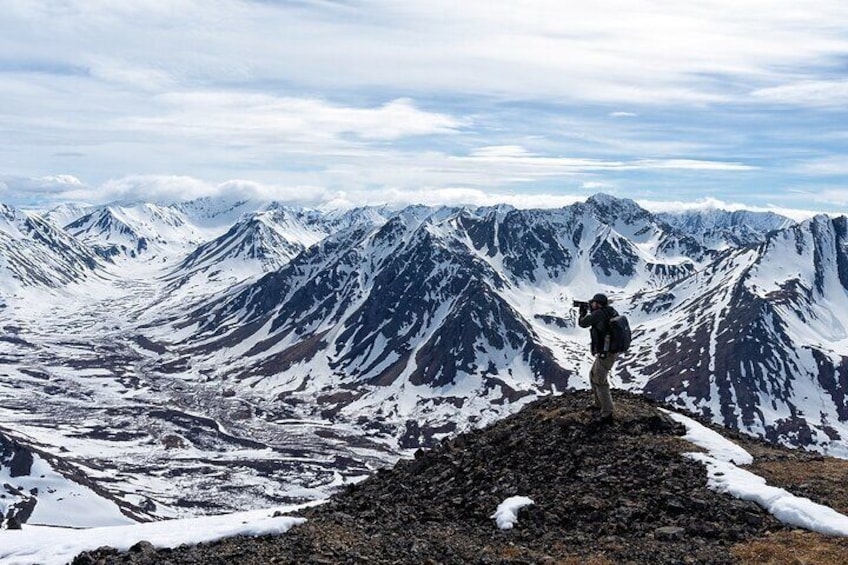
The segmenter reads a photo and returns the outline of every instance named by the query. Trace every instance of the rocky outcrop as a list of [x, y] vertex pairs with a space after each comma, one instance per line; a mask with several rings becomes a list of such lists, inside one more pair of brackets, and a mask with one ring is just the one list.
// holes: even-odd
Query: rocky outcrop
[[[121, 554], [107, 549], [78, 556], [74, 564], [103, 563], [377, 563], [625, 563], [733, 563], [730, 549], [735, 543], [784, 528], [756, 505], [708, 490], [703, 465], [680, 455], [695, 448], [679, 438], [686, 430], [657, 410], [647, 398], [616, 392], [617, 420], [605, 427], [586, 407], [590, 401], [589, 393], [572, 393], [540, 399], [516, 414], [485, 429], [459, 435], [344, 490], [322, 506], [301, 513], [309, 521], [283, 535], [258, 538], [234, 538], [198, 546]], [[499, 530], [491, 517], [500, 503], [511, 496], [529, 496], [536, 504], [520, 509], [514, 530]]]

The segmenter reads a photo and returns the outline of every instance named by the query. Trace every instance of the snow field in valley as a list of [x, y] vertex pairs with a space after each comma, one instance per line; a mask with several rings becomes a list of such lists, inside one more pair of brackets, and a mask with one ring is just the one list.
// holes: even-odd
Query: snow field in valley
[[305, 506], [298, 506], [259, 510], [214, 516], [119, 526], [91, 528], [83, 530], [64, 528], [24, 525], [22, 530], [0, 530], [0, 565], [65, 565], [81, 552], [93, 550], [103, 546], [109, 546], [124, 552], [141, 540], [148, 541], [158, 548], [171, 548], [186, 544], [198, 544], [239, 535], [253, 536], [283, 534], [294, 526], [304, 523], [305, 519], [286, 516], [273, 516], [293, 512]]

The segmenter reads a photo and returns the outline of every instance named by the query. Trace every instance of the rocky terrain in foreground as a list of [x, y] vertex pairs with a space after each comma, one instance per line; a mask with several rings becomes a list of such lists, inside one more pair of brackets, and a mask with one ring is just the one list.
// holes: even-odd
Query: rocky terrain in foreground
[[[309, 521], [280, 536], [230, 538], [213, 543], [158, 550], [142, 542], [123, 555], [109, 548], [79, 555], [73, 565], [197, 563], [290, 564], [373, 563], [729, 563], [762, 558], [762, 551], [774, 551], [789, 539], [842, 555], [848, 541], [790, 530], [754, 503], [738, 500], [707, 489], [705, 467], [681, 454], [698, 448], [679, 438], [686, 430], [656, 409], [655, 404], [644, 397], [616, 391], [617, 419], [611, 426], [600, 425], [593, 413], [584, 409], [590, 401], [589, 393], [579, 392], [538, 400], [517, 414], [484, 429], [457, 436], [337, 494], [325, 504], [299, 513]], [[805, 465], [817, 466], [827, 461], [818, 455], [775, 447], [722, 429], [758, 457], [753, 468], [771, 469], [773, 483], [781, 487], [778, 469], [785, 468], [784, 481], [797, 476]], [[804, 495], [840, 509], [837, 498], [848, 475], [848, 467], [833, 463], [832, 473], [802, 488]], [[528, 496], [536, 503], [520, 510], [514, 530], [501, 531], [490, 516], [504, 499], [515, 495]]]

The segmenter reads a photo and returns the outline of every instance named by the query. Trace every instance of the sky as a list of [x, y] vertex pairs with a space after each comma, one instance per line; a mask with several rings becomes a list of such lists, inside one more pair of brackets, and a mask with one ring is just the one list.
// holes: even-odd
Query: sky
[[600, 191], [663, 209], [714, 206], [837, 212], [848, 210], [848, 4], [842, 0], [709, 0], [487, 1], [307, 0], [56, 0], [0, 0], [0, 202], [32, 208], [67, 201], [145, 200], [163, 202], [218, 195], [252, 196], [311, 206], [349, 206], [367, 204], [511, 204], [523, 207], [561, 207]]

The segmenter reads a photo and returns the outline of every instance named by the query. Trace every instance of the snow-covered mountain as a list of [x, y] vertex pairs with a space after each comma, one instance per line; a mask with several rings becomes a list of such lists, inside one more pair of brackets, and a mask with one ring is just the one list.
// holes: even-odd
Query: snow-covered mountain
[[237, 222], [242, 216], [274, 207], [276, 204], [272, 202], [246, 199], [237, 199], [225, 197], [202, 197], [190, 201], [175, 203], [169, 207], [178, 212], [196, 226], [203, 228], [209, 228], [218, 229], [222, 232]]
[[732, 250], [696, 274], [635, 300], [634, 316], [643, 332], [625, 370], [636, 389], [666, 400], [673, 399], [730, 426], [753, 432], [773, 440], [799, 445], [829, 446], [833, 442], [844, 456], [848, 438], [848, 282], [848, 218], [819, 217], [768, 235], [764, 244]]
[[790, 227], [796, 222], [773, 212], [755, 212], [743, 210], [729, 211], [718, 209], [677, 213], [660, 213], [657, 217], [696, 239], [705, 246], [715, 249], [724, 249], [762, 242], [769, 232]]
[[[723, 423], [779, 441], [848, 456], [848, 376], [846, 219], [821, 217], [777, 230], [765, 219], [743, 240], [709, 239], [703, 225], [724, 225], [716, 218], [673, 224], [629, 201], [598, 194], [582, 203], [554, 210], [414, 206], [395, 211], [381, 206], [329, 212], [284, 207], [278, 204], [206, 199], [176, 206], [103, 207], [80, 219], [72, 231], [112, 258], [110, 291], [68, 294], [33, 305], [9, 297], [0, 312], [0, 326], [9, 329], [0, 344], [0, 422], [10, 439], [34, 448], [95, 482], [123, 508], [152, 519], [308, 499], [398, 457], [405, 450], [512, 413], [537, 396], [588, 384], [587, 331], [577, 328], [571, 302], [605, 291], [631, 319], [636, 339], [616, 371], [615, 385], [685, 406]], [[10, 212], [15, 227], [27, 218], [91, 260], [95, 270], [98, 259], [78, 239], [36, 218]], [[27, 230], [8, 228], [18, 245], [36, 246], [42, 238]], [[0, 247], [0, 261], [20, 260], [20, 252]]]
[[96, 256], [80, 242], [35, 214], [27, 213], [0, 203], [0, 296], [11, 294], [22, 287], [55, 288], [85, 280], [94, 276], [101, 266]]
[[41, 213], [41, 217], [55, 226], [62, 228], [95, 210], [95, 206], [89, 204], [68, 202], [60, 204]]
[[[414, 445], [433, 436], [511, 411], [525, 399], [580, 383], [581, 351], [570, 301], [587, 296], [600, 287], [620, 296], [636, 291], [657, 288], [687, 276], [712, 257], [711, 252], [660, 222], [632, 202], [598, 196], [583, 204], [552, 211], [412, 207], [399, 211], [384, 225], [359, 225], [327, 237], [279, 270], [202, 305], [151, 339], [167, 342], [175, 357], [203, 372], [227, 367], [221, 375], [311, 409], [312, 414], [336, 415], [346, 421], [357, 421], [363, 413], [379, 413], [378, 426], [393, 425], [403, 431], [402, 445]], [[172, 342], [171, 335], [186, 335], [185, 341]]]
[[176, 209], [147, 203], [132, 205], [112, 205], [96, 208], [89, 213], [65, 226], [66, 231], [94, 249], [96, 253], [105, 259], [134, 258], [144, 257], [146, 259], [180, 256], [206, 240], [207, 236]]
[[213, 279], [220, 278], [228, 272], [238, 273], [246, 270], [260, 274], [276, 270], [284, 265], [308, 247], [316, 243], [328, 235], [331, 226], [320, 213], [315, 211], [282, 207], [274, 207], [263, 211], [246, 214], [239, 218], [227, 232], [215, 239], [199, 246], [174, 268], [168, 278], [182, 281], [202, 273]]

